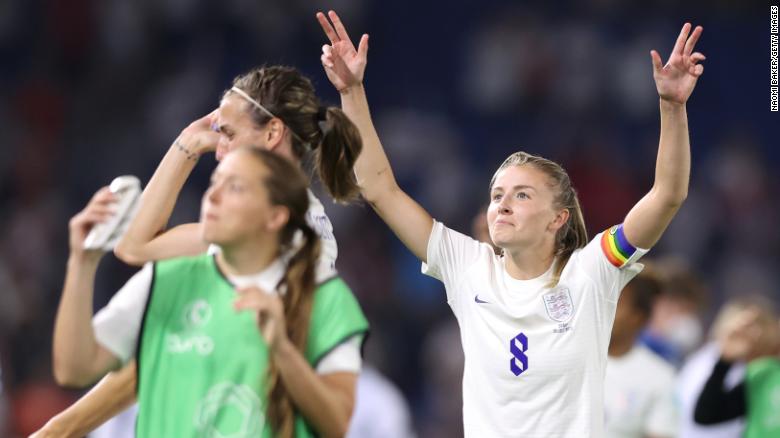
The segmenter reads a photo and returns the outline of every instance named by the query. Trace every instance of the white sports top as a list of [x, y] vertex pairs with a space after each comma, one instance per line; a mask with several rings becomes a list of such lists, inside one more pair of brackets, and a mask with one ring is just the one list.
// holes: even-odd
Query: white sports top
[[444, 282], [449, 304], [458, 321], [465, 358], [463, 388], [465, 436], [470, 438], [497, 437], [549, 438], [564, 437], [583, 437], [602, 438], [604, 434], [604, 378], [608, 346], [618, 297], [624, 285], [642, 269], [642, 265], [633, 263], [648, 251], [637, 248], [619, 269], [610, 262], [601, 247], [602, 232], [585, 247], [574, 252], [563, 270], [558, 285], [551, 289], [547, 285], [552, 275], [552, 267], [540, 277], [529, 280], [516, 280], [506, 273], [503, 257], [495, 255], [491, 247], [434, 222], [427, 249], [427, 264], [423, 263], [422, 272]]

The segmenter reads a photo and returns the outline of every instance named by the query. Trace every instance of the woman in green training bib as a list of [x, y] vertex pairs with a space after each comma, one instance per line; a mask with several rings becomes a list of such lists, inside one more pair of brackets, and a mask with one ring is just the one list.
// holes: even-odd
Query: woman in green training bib
[[81, 340], [71, 351], [55, 352], [55, 360], [71, 362], [60, 366], [61, 380], [84, 384], [97, 379], [137, 356], [139, 413], [136, 436], [279, 437], [342, 436], [346, 431], [354, 402], [354, 387], [360, 367], [359, 347], [368, 325], [354, 296], [339, 278], [314, 286], [321, 239], [307, 222], [309, 203], [306, 177], [288, 160], [267, 150], [241, 149], [227, 154], [214, 172], [209, 188], [203, 197], [199, 233], [204, 242], [220, 247], [218, 252], [149, 263], [118, 292], [109, 305], [90, 322], [94, 274], [103, 253], [84, 250], [83, 241], [92, 226], [109, 216], [111, 198], [106, 189], [99, 191], [84, 210], [70, 220], [70, 255], [55, 335]]

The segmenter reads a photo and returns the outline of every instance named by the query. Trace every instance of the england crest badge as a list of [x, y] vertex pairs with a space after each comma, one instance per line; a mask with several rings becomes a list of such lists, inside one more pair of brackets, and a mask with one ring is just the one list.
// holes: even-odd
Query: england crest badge
[[543, 295], [543, 299], [546, 311], [550, 319], [554, 321], [563, 323], [569, 321], [573, 315], [574, 311], [574, 306], [569, 289], [563, 286], [558, 286], [550, 292]]

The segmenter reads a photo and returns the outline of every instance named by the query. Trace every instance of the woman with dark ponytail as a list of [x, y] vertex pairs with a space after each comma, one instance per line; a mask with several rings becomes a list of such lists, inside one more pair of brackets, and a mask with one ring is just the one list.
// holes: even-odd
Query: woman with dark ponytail
[[[223, 94], [219, 108], [185, 128], [170, 147], [142, 194], [138, 212], [114, 250], [117, 257], [129, 264], [140, 265], [149, 261], [177, 256], [198, 254], [206, 251], [206, 246], [197, 236], [197, 224], [184, 224], [160, 234], [171, 215], [177, 197], [185, 181], [203, 154], [215, 152], [218, 161], [229, 151], [242, 147], [252, 147], [270, 151], [287, 158], [298, 166], [310, 161], [324, 186], [336, 202], [346, 203], [356, 198], [359, 193], [353, 170], [354, 165], [362, 149], [362, 142], [357, 128], [338, 107], [324, 107], [317, 97], [311, 81], [294, 68], [282, 66], [259, 67], [237, 77]], [[310, 206], [307, 219], [324, 241], [318, 276], [323, 279], [336, 274], [337, 245], [332, 233], [332, 226], [320, 201], [309, 190]]]
[[357, 124], [364, 142], [364, 152], [354, 165], [361, 193], [399, 238], [423, 263], [423, 272], [444, 282], [447, 300], [460, 326], [465, 362], [463, 388], [465, 437], [604, 437], [603, 381], [610, 334], [620, 290], [642, 269], [637, 260], [658, 241], [687, 196], [691, 157], [685, 104], [703, 70], [703, 55], [692, 51], [703, 29], [685, 23], [667, 65], [663, 65], [658, 52], [651, 52], [655, 83], [660, 98], [661, 128], [654, 187], [630, 211], [622, 222], [588, 241], [580, 205], [570, 179], [562, 167], [549, 160], [522, 152], [511, 154], [496, 171], [488, 188], [490, 200], [486, 215], [491, 239], [502, 252], [497, 255], [491, 246], [472, 239], [437, 222], [398, 186], [371, 119], [362, 79], [367, 62], [368, 36], [363, 35], [356, 49], [336, 13], [316, 15], [331, 44], [324, 45], [321, 60], [330, 81], [341, 94], [343, 111]]
[[[362, 149], [362, 143], [356, 127], [338, 107], [322, 107], [310, 81], [293, 68], [276, 66], [258, 68], [236, 78], [231, 88], [225, 92], [217, 115], [211, 118], [222, 135], [217, 143], [216, 150], [218, 160], [225, 152], [242, 145], [242, 137], [248, 145], [276, 151], [298, 163], [311, 154], [316, 171], [326, 189], [337, 202], [347, 202], [357, 197], [359, 193], [353, 171], [354, 164]], [[266, 129], [265, 136], [248, 139], [259, 134], [251, 129], [245, 130], [244, 136], [235, 134], [236, 126], [242, 125], [242, 115], [249, 115], [255, 131]], [[201, 154], [211, 149], [194, 143], [191, 148]]]
[[[138, 409], [137, 437], [187, 436], [284, 437], [343, 436], [347, 430], [354, 402], [354, 390], [360, 367], [359, 345], [367, 330], [367, 323], [354, 296], [338, 277], [318, 285], [316, 277], [321, 238], [308, 223], [309, 199], [306, 177], [288, 160], [266, 150], [243, 148], [226, 155], [213, 174], [210, 186], [203, 197], [199, 233], [202, 240], [219, 248], [217, 253], [167, 259], [144, 266], [91, 322], [92, 287], [96, 267], [104, 252], [84, 249], [84, 239], [92, 227], [107, 216], [111, 198], [106, 189], [100, 190], [86, 208], [70, 221], [71, 254], [55, 331], [55, 372], [60, 383], [78, 385], [88, 384], [136, 356]], [[59, 342], [66, 337], [78, 342]], [[140, 300], [142, 311], [136, 309]]]

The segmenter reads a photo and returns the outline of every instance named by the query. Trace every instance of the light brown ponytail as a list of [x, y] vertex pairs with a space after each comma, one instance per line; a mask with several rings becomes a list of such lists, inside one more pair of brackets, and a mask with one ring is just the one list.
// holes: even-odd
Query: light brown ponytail
[[[288, 337], [301, 354], [305, 352], [315, 285], [315, 270], [320, 251], [320, 240], [318, 235], [305, 221], [298, 225], [304, 237], [304, 244], [289, 261], [286, 272], [278, 287], [285, 291], [283, 296], [284, 310]], [[280, 378], [278, 368], [273, 361], [269, 361], [269, 391], [266, 415], [277, 437], [286, 438], [292, 438], [294, 434], [295, 407]]]
[[355, 199], [359, 194], [359, 190], [353, 170], [354, 165], [362, 149], [362, 142], [359, 131], [342, 110], [335, 107], [329, 107], [326, 111], [326, 121], [322, 124], [323, 136], [321, 144], [316, 150], [316, 166], [320, 179], [328, 190], [331, 196], [337, 201], [344, 202]]
[[[280, 233], [279, 242], [282, 257], [291, 252], [295, 252], [288, 261], [285, 273], [277, 287], [282, 293], [287, 334], [294, 346], [303, 354], [305, 351], [315, 287], [315, 272], [320, 253], [320, 238], [306, 221], [309, 202], [307, 190], [308, 182], [302, 171], [286, 159], [269, 151], [256, 149], [245, 149], [261, 161], [269, 170], [264, 180], [271, 205], [285, 206], [289, 211], [289, 220]], [[268, 375], [268, 400], [266, 416], [277, 437], [292, 438], [294, 434], [295, 409], [292, 401], [284, 386], [277, 367], [272, 360], [269, 360]], [[302, 236], [302, 243], [294, 242], [297, 235]]]

